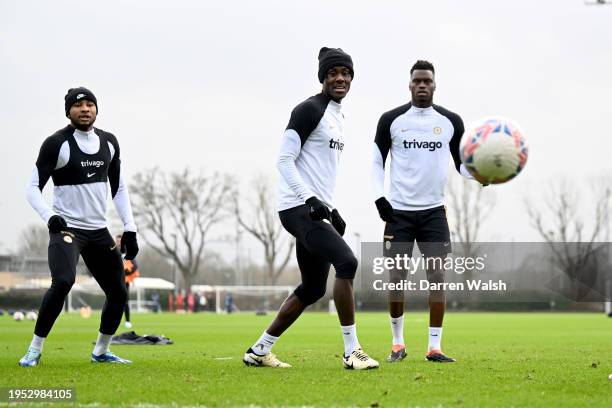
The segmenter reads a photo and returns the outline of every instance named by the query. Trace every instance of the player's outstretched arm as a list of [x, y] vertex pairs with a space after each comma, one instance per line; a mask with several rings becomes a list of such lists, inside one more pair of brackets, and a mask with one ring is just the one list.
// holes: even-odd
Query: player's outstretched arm
[[46, 224], [55, 214], [48, 204], [46, 203], [42, 194], [43, 189], [50, 177], [57, 164], [61, 145], [61, 141], [57, 138], [52, 136], [46, 139], [41, 148], [29, 181], [26, 188], [26, 197], [29, 203], [32, 207], [40, 216]]
[[450, 118], [454, 128], [454, 133], [450, 142], [449, 147], [454, 163], [455, 167], [459, 174], [466, 178], [471, 180], [475, 180], [475, 179], [463, 164], [460, 157], [460, 142], [465, 130], [464, 124], [460, 116], [453, 114]]
[[128, 189], [121, 171], [120, 149], [116, 139], [113, 135], [109, 140], [113, 148], [114, 152], [110, 164], [108, 174], [109, 181], [111, 188], [111, 195], [117, 212], [123, 222], [124, 230], [121, 241], [121, 249], [126, 253], [126, 259], [131, 260], [135, 257], [139, 250], [136, 235], [137, 228], [134, 220], [133, 213], [129, 196]]
[[300, 154], [302, 147], [312, 132], [317, 126], [323, 114], [320, 107], [311, 100], [307, 100], [294, 108], [291, 114], [290, 119], [283, 136], [277, 162], [277, 168], [281, 176], [296, 195], [305, 202], [308, 199], [315, 195], [304, 182], [297, 169], [295, 162]]
[[298, 197], [305, 202], [309, 198], [315, 195], [304, 182], [297, 169], [295, 162], [300, 154], [301, 148], [300, 138], [296, 131], [288, 128], [284, 133], [277, 161], [277, 168], [281, 176]]
[[380, 119], [377, 126], [377, 130], [374, 142], [372, 154], [371, 184], [376, 207], [382, 220], [386, 222], [393, 222], [393, 209], [391, 205], [385, 197], [384, 192], [385, 164], [391, 146], [390, 121], [387, 114], [383, 114]]

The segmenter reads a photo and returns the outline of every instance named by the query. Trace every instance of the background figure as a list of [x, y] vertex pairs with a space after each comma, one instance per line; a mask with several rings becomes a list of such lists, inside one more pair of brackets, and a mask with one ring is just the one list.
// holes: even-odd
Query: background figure
[[168, 296], [168, 310], [169, 312], [173, 312], [174, 310], [174, 297], [172, 293], [171, 292]]
[[[130, 314], [129, 299], [129, 288], [131, 283], [139, 276], [140, 276], [138, 266], [135, 259], [131, 260], [123, 259], [123, 265], [125, 277], [125, 283], [127, 294], [124, 311], [125, 317], [125, 328], [129, 329], [133, 326], [131, 322]], [[120, 246], [122, 235], [120, 234], [115, 237], [116, 244], [120, 249]], [[121, 251], [123, 256], [124, 252], [125, 251]]]
[[195, 300], [194, 294], [192, 292], [188, 292], [186, 302], [187, 308], [187, 312], [192, 313], [194, 312]]
[[227, 293], [226, 299], [225, 300], [225, 304], [226, 312], [229, 314], [233, 312], [234, 308], [233, 297], [231, 293]]
[[157, 292], [153, 292], [151, 295], [151, 301], [154, 303], [153, 310], [154, 313], [158, 313], [161, 311], [160, 298], [159, 294]]
[[193, 298], [194, 296], [194, 305], [193, 312], [197, 313], [199, 311], [200, 307], [200, 297], [199, 293], [194, 293]]
[[198, 302], [199, 306], [198, 307], [200, 311], [205, 311], [206, 309], [207, 303], [207, 299], [205, 294], [201, 292], [200, 291]]
[[179, 291], [176, 296], [176, 312], [179, 313], [184, 311], [184, 299], [183, 295], [181, 291]]

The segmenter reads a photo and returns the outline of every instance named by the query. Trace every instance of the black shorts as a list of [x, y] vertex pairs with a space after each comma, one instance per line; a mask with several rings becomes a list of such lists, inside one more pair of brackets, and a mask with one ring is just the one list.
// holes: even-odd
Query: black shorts
[[335, 266], [336, 277], [353, 279], [355, 273], [357, 261], [350, 247], [327, 220], [321, 221], [312, 221], [306, 204], [279, 212], [279, 217], [284, 228], [297, 239], [296, 254], [302, 277], [303, 283], [316, 276], [319, 281], [325, 281], [331, 265]]
[[394, 210], [394, 221], [385, 225], [384, 238], [384, 255], [392, 258], [398, 254], [406, 254], [411, 257], [413, 251], [414, 241], [416, 241], [422, 254], [429, 257], [444, 256], [452, 251], [449, 228], [447, 219], [445, 205], [425, 210], [412, 211]]

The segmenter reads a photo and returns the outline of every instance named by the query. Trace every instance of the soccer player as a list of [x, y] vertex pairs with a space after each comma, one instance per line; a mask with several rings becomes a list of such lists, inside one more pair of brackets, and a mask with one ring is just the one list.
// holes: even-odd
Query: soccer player
[[340, 103], [347, 94], [354, 76], [352, 59], [344, 50], [324, 47], [319, 52], [318, 78], [322, 86], [322, 92], [305, 100], [293, 110], [283, 138], [277, 164], [281, 177], [279, 189], [279, 216], [284, 228], [297, 239], [296, 252], [302, 282], [283, 303], [275, 319], [243, 357], [244, 363], [251, 366], [291, 367], [286, 363], [279, 361], [270, 350], [281, 335], [301, 314], [309, 306], [324, 296], [330, 266], [334, 265], [336, 275], [333, 292], [344, 341], [343, 366], [348, 369], [366, 369], [378, 367], [378, 362], [369, 357], [362, 349], [358, 341], [354, 317], [353, 281], [357, 267], [357, 259], [342, 237], [346, 226], [337, 209], [333, 207], [333, 195], [340, 156], [345, 145], [344, 120]]
[[[436, 87], [434, 66], [428, 61], [419, 60], [412, 66], [410, 80], [411, 102], [384, 113], [379, 120], [374, 143], [373, 166], [373, 186], [376, 199], [375, 203], [381, 219], [386, 222], [384, 232], [385, 254], [392, 257], [401, 252], [412, 256], [413, 243], [416, 239], [420, 252], [428, 259], [426, 273], [430, 284], [443, 282], [442, 262], [429, 262], [429, 258], [442, 260], [451, 251], [450, 234], [443, 201], [449, 162], [452, 156], [457, 172], [468, 178], [473, 178], [460, 162], [459, 144], [465, 127], [460, 116], [432, 102]], [[444, 290], [431, 290], [429, 294], [429, 339], [427, 361], [454, 362], [453, 358], [446, 356], [441, 350], [442, 327], [445, 308]], [[393, 340], [389, 362], [401, 361], [406, 355], [403, 334], [404, 297], [401, 291], [389, 292], [389, 307]], [[385, 165], [389, 152], [391, 160], [389, 201], [384, 195]], [[392, 269], [390, 273], [390, 282], [397, 282], [405, 278], [406, 271]]]
[[[111, 353], [109, 347], [112, 337], [120, 323], [127, 297], [121, 253], [108, 230], [105, 216], [109, 184], [112, 198], [124, 226], [121, 244], [128, 260], [133, 260], [138, 251], [135, 225], [127, 189], [121, 171], [119, 145], [114, 135], [93, 127], [98, 111], [97, 99], [90, 90], [81, 87], [69, 89], [65, 97], [65, 113], [70, 121], [69, 125], [50, 136], [43, 143], [26, 192], [27, 199], [48, 226], [50, 238], [48, 259], [52, 282], [41, 303], [32, 341], [26, 355], [19, 361], [19, 365], [25, 367], [37, 366], [40, 360], [44, 342], [61, 310], [65, 299], [75, 280], [76, 266], [80, 255], [106, 295], [106, 300], [102, 312], [98, 338], [91, 356], [91, 361], [98, 363], [132, 363]], [[50, 177], [54, 181], [53, 206], [49, 208], [42, 195], [42, 191]]]
[[[140, 276], [138, 265], [135, 259], [131, 260], [123, 259], [123, 265], [125, 277], [126, 294], [126, 301], [124, 311], [125, 319], [125, 323], [124, 325], [126, 329], [131, 329], [133, 326], [131, 322], [130, 316], [129, 295], [129, 289], [130, 285], [136, 278]], [[117, 235], [115, 238], [115, 242], [118, 247], [121, 247], [121, 241], [122, 235]]]

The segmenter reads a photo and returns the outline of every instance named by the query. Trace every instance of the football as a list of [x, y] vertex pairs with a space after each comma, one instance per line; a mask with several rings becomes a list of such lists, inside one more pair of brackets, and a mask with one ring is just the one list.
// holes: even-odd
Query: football
[[16, 321], [20, 321], [24, 320], [25, 316], [24, 316], [23, 312], [19, 311], [16, 311], [13, 315], [13, 319]]
[[481, 119], [467, 131], [461, 140], [460, 153], [462, 162], [475, 179], [484, 184], [495, 184], [504, 183], [516, 177], [522, 170], [526, 163], [528, 155], [528, 147], [522, 131], [517, 124], [507, 119], [496, 117]]
[[35, 321], [37, 318], [37, 313], [33, 311], [31, 311], [26, 314], [27, 321], [28, 320]]

